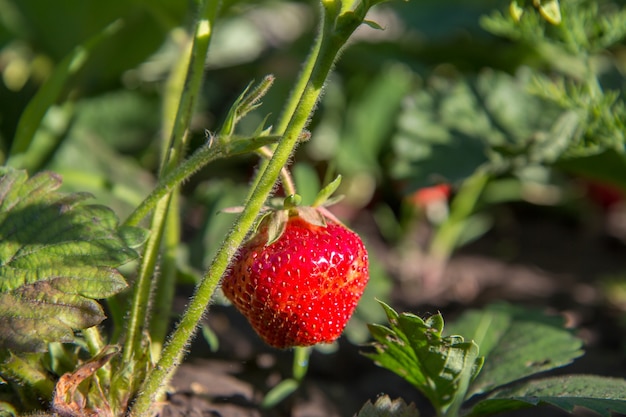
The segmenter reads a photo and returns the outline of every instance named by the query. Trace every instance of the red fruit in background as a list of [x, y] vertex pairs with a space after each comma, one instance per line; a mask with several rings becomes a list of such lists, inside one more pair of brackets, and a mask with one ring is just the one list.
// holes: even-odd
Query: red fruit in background
[[425, 208], [434, 203], [446, 202], [449, 198], [452, 190], [450, 185], [445, 183], [419, 189], [412, 194], [409, 199], [416, 207]]
[[617, 187], [609, 184], [588, 180], [583, 183], [586, 189], [587, 194], [592, 201], [601, 207], [606, 210], [610, 209], [625, 199], [624, 191]]
[[326, 225], [318, 225], [305, 220], [296, 209], [292, 209], [289, 216], [284, 220], [284, 231], [268, 245], [270, 224], [279, 217], [274, 212], [264, 219], [255, 235], [242, 246], [236, 255], [222, 283], [222, 288], [225, 295], [248, 320], [263, 340], [271, 346], [282, 348], [332, 342], [339, 337], [357, 305], [369, 278], [367, 252], [359, 236], [334, 220], [317, 213]]

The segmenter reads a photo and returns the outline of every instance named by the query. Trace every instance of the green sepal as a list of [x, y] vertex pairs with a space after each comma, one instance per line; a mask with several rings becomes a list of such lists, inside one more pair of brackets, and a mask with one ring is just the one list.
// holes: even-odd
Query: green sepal
[[267, 247], [275, 242], [281, 237], [285, 230], [289, 215], [287, 210], [279, 210], [272, 213], [267, 217], [263, 220], [267, 221], [267, 227], [268, 239], [266, 245]]
[[297, 210], [298, 215], [307, 222], [313, 225], [321, 227], [326, 227], [326, 221], [322, 213], [313, 207], [299, 207]]
[[293, 194], [284, 198], [283, 203], [283, 208], [287, 210], [292, 209], [297, 207], [301, 204], [302, 200], [301, 196], [297, 194]]
[[327, 206], [329, 199], [336, 191], [340, 185], [342, 178], [339, 174], [334, 180], [320, 190], [315, 199], [312, 205], [314, 207], [323, 206]]

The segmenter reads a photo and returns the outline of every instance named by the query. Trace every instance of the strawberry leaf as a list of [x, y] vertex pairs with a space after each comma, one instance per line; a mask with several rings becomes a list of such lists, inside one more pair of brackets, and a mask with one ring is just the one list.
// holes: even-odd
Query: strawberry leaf
[[109, 297], [127, 287], [124, 277], [114, 268], [137, 257], [137, 253], [128, 246], [139, 246], [146, 236], [141, 229], [126, 227], [117, 231], [118, 219], [112, 211], [104, 206], [81, 204], [90, 195], [83, 193], [65, 195], [54, 191], [61, 186], [61, 177], [51, 172], [44, 172], [29, 178], [26, 172], [3, 168], [0, 172], [0, 349], [11, 349], [17, 351], [45, 351], [47, 343], [55, 341], [70, 342], [74, 340], [74, 330], [86, 328], [99, 324], [105, 318], [102, 308], [94, 299]]
[[566, 365], [583, 354], [582, 343], [569, 329], [565, 329], [563, 317], [553, 315], [547, 315], [539, 311], [520, 308], [504, 304], [496, 304], [479, 311], [471, 311], [465, 314], [449, 327], [453, 333], [459, 334], [478, 343], [485, 360], [485, 365], [480, 374], [471, 385], [470, 394], [479, 394], [528, 376]]
[[576, 407], [584, 407], [602, 416], [610, 417], [611, 412], [626, 413], [626, 380], [622, 379], [588, 375], [568, 375], [536, 380], [530, 380], [496, 392], [474, 406], [467, 416], [473, 417], [484, 416], [541, 405], [551, 405], [570, 412]]
[[417, 316], [407, 313], [398, 314], [386, 304], [380, 302], [387, 314], [390, 327], [374, 324], [369, 325], [370, 332], [376, 341], [373, 345], [376, 353], [365, 353], [366, 356], [372, 359], [379, 365], [396, 373], [419, 389], [431, 402], [439, 414], [445, 414], [452, 407], [460, 407], [470, 382], [478, 373], [484, 360], [478, 357], [478, 347], [473, 341], [465, 342], [461, 336], [442, 337], [443, 319], [439, 313], [425, 320]]
[[403, 399], [399, 398], [395, 400], [391, 400], [386, 394], [378, 398], [374, 404], [369, 401], [363, 406], [356, 416], [357, 417], [419, 417], [419, 413], [414, 404], [412, 403], [408, 405], [405, 403]]

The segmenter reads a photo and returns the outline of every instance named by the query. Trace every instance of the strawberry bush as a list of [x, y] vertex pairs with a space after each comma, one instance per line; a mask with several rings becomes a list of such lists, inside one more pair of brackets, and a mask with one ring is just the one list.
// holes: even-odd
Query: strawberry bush
[[[384, 394], [390, 386], [376, 388], [381, 395], [350, 411], [360, 417], [405, 416], [486, 416], [546, 406], [569, 413], [584, 408], [602, 416], [626, 412], [626, 380], [621, 377], [568, 372], [566, 367], [584, 355], [586, 341], [553, 310], [500, 302], [465, 308], [444, 326], [444, 313], [425, 314], [431, 308], [414, 300], [399, 314], [402, 285], [416, 280], [425, 295], [446, 292], [442, 277], [456, 252], [498, 228], [506, 211], [523, 204], [592, 226], [589, 212], [606, 221], [620, 217], [626, 183], [623, 82], [626, 11], [621, 2], [577, 0], [396, 2], [377, 0], [324, 0], [320, 2], [125, 2], [10, 0], [0, 2], [0, 153], [0, 416], [165, 416], [172, 381], [200, 333], [213, 351], [232, 333], [252, 329], [271, 351], [288, 354], [293, 363], [250, 407], [262, 415], [292, 415], [289, 404], [305, 385], [312, 355], [324, 360], [347, 343], [354, 354], [398, 376], [414, 389], [415, 398], [392, 398]], [[248, 321], [224, 330], [205, 321], [217, 308], [242, 315]], [[606, 283], [607, 300], [619, 307], [623, 276]], [[192, 287], [180, 310], [177, 292]]]

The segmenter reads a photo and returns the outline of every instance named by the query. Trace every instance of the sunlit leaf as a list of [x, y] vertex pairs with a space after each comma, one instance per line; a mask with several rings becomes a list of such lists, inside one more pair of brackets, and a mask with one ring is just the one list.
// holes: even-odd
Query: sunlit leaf
[[473, 339], [480, 347], [481, 353], [485, 358], [485, 363], [481, 372], [471, 385], [470, 394], [483, 393], [495, 388], [531, 375], [566, 365], [583, 354], [582, 343], [570, 330], [563, 327], [564, 319], [559, 316], [543, 314], [539, 311], [523, 309], [499, 303], [479, 311], [468, 311], [447, 329], [455, 334], [461, 334], [467, 339]]
[[602, 416], [610, 417], [611, 412], [626, 413], [626, 380], [622, 379], [588, 375], [568, 375], [536, 380], [527, 381], [499, 391], [474, 406], [468, 415], [473, 417], [484, 416], [531, 407], [538, 405], [551, 405], [569, 412], [573, 411], [574, 407], [584, 407]]
[[61, 178], [54, 173], [44, 172], [28, 178], [26, 172], [4, 168], [0, 173], [0, 347], [20, 351], [45, 351], [46, 343], [56, 341], [69, 342], [74, 339], [74, 329], [81, 329], [97, 325], [105, 318], [102, 308], [94, 299], [109, 297], [127, 287], [125, 280], [115, 268], [137, 257], [136, 252], [128, 247], [129, 242], [136, 246], [146, 237], [139, 229], [125, 228], [121, 235], [117, 231], [117, 216], [105, 206], [82, 204], [88, 195], [79, 193], [66, 195], [54, 192], [61, 184]]
[[460, 405], [470, 382], [478, 373], [482, 365], [482, 358], [478, 358], [478, 347], [473, 341], [465, 342], [461, 336], [442, 337], [443, 319], [439, 314], [423, 320], [419, 317], [408, 313], [399, 314], [385, 304], [381, 302], [390, 323], [390, 327], [374, 324], [368, 326], [375, 341], [374, 346], [376, 353], [365, 353], [366, 356], [374, 360], [377, 364], [394, 372], [415, 386], [428, 398], [439, 413], [445, 413], [453, 404]]
[[391, 400], [386, 394], [378, 398], [374, 404], [369, 401], [365, 404], [357, 414], [356, 417], [417, 417], [420, 415], [414, 403], [407, 405], [402, 398]]

